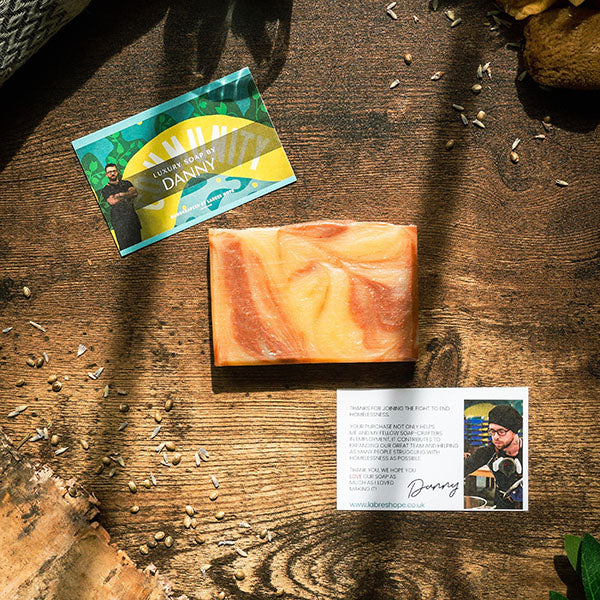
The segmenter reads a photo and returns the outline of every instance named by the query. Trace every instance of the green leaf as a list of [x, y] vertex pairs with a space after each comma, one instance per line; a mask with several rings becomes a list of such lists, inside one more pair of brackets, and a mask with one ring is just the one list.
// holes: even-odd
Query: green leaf
[[192, 108], [192, 116], [202, 116], [207, 115], [214, 114], [214, 102], [207, 100], [205, 96], [200, 98], [197, 98], [190, 101]]
[[173, 126], [176, 125], [176, 121], [169, 114], [165, 113], [160, 113], [156, 118], [154, 124], [155, 130], [157, 135], [168, 129]]
[[139, 139], [131, 141], [127, 140], [123, 137], [121, 131], [108, 137], [107, 140], [113, 144], [113, 148], [106, 159], [106, 163], [114, 163], [122, 170], [126, 167], [130, 159], [137, 153], [139, 149], [145, 145], [144, 140]]
[[227, 114], [227, 104], [223, 102], [221, 102], [217, 107], [216, 105], [215, 109], [218, 114], [225, 115]]
[[229, 98], [225, 98], [224, 101], [227, 105], [227, 115], [237, 117], [244, 117], [237, 103], [234, 99]]
[[101, 183], [105, 176], [104, 170], [100, 163], [95, 155], [91, 153], [86, 153], [81, 159], [81, 163], [84, 169], [85, 174], [92, 186], [95, 187]]
[[594, 537], [589, 534], [585, 534], [581, 544], [581, 573], [587, 600], [600, 600], [600, 544]]
[[580, 551], [582, 540], [580, 537], [567, 534], [564, 538], [564, 548], [570, 563], [575, 571], [580, 574]]
[[550, 597], [549, 595], [550, 600], [568, 600], [566, 597], [559, 593], [552, 591], [550, 591]]

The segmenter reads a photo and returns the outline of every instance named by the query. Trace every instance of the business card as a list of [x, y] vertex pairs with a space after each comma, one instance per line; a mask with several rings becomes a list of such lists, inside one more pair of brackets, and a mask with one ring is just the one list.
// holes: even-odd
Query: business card
[[284, 151], [250, 71], [246, 68], [237, 72], [103, 129], [74, 141], [73, 146], [119, 251], [124, 256], [184, 229], [234, 208], [295, 181], [296, 177]]
[[404, 510], [413, 511], [528, 510], [528, 388], [429, 388], [366, 390], [337, 390], [337, 510]]

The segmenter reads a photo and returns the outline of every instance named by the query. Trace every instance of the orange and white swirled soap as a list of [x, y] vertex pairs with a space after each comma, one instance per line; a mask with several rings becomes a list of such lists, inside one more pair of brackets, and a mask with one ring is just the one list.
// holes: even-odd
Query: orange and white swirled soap
[[270, 228], [230, 229], [209, 229], [211, 299], [214, 357], [216, 366], [285, 363], [413, 361], [417, 359], [418, 304], [417, 299], [417, 231], [415, 226], [402, 226], [377, 222], [322, 221]]

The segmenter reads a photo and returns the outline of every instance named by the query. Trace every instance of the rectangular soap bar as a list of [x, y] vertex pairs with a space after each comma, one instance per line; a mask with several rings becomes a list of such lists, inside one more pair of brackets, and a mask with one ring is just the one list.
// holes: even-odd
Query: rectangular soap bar
[[287, 363], [413, 361], [417, 359], [417, 231], [415, 226], [402, 226], [376, 222], [322, 221], [271, 228], [255, 228], [239, 230], [209, 229], [211, 300], [214, 357], [216, 366]]

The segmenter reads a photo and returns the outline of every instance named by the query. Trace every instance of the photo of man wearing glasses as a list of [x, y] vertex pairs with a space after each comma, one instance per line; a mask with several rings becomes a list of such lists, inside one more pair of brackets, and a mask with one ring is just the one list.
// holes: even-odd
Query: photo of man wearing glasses
[[489, 410], [488, 423], [488, 433], [491, 439], [491, 444], [482, 446], [466, 457], [464, 461], [464, 473], [465, 477], [484, 466], [489, 468], [495, 480], [494, 504], [496, 509], [521, 509], [523, 505], [523, 483], [524, 479], [523, 440], [519, 434], [523, 424], [523, 419], [520, 413], [510, 405], [499, 405]]
[[141, 242], [141, 223], [132, 203], [138, 194], [136, 189], [131, 182], [122, 179], [116, 164], [110, 163], [105, 166], [105, 172], [108, 182], [101, 192], [103, 198], [110, 206], [110, 213], [112, 225], [118, 245], [121, 250]]

